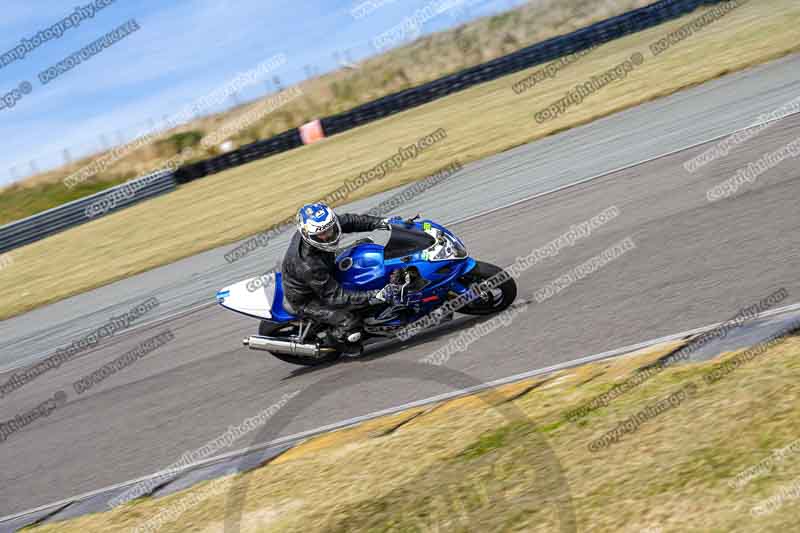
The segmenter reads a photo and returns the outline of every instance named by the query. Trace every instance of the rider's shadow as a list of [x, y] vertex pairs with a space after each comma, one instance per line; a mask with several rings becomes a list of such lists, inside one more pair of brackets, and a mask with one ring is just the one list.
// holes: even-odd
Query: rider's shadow
[[293, 370], [289, 375], [282, 379], [282, 381], [291, 379], [333, 366], [343, 364], [357, 363], [379, 359], [398, 352], [398, 348], [404, 349], [411, 348], [450, 333], [455, 332], [485, 320], [489, 320], [493, 315], [485, 316], [462, 316], [420, 332], [410, 339], [403, 341], [397, 338], [393, 337], [366, 345], [363, 354], [356, 356], [343, 356], [335, 362], [311, 367], [304, 367]]

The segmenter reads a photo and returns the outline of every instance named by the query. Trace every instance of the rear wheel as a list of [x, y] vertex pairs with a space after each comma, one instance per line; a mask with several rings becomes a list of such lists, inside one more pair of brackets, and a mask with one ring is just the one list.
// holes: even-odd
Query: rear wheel
[[[503, 311], [511, 305], [517, 296], [517, 288], [515, 280], [509, 277], [506, 281], [491, 289], [481, 292], [480, 296], [458, 310], [459, 312], [472, 315], [489, 315]], [[503, 270], [498, 266], [488, 263], [476, 261], [476, 266], [458, 280], [463, 284], [469, 286], [489, 279]]]
[[[338, 351], [330, 351], [322, 355], [318, 358], [278, 353], [270, 351], [269, 353], [275, 357], [287, 363], [304, 366], [316, 366], [331, 363], [339, 359], [342, 354]], [[259, 328], [259, 335], [263, 336], [289, 339], [298, 334], [298, 329], [296, 325], [292, 324], [280, 324], [268, 321], [261, 321]]]

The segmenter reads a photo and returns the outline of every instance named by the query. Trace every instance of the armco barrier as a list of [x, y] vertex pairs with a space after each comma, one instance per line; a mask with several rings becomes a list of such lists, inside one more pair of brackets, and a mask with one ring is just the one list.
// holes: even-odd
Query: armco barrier
[[426, 84], [399, 92], [362, 105], [349, 111], [322, 120], [324, 131], [330, 136], [384, 117], [418, 106], [478, 84], [493, 80], [512, 73], [552, 61], [561, 57], [635, 33], [689, 13], [701, 5], [717, 3], [721, 0], [662, 0], [655, 3], [594, 24], [566, 35], [555, 37], [527, 47], [510, 54], [433, 81]]
[[[344, 113], [321, 119], [322, 128], [327, 137], [426, 103], [472, 86], [547, 62], [651, 27], [686, 14], [703, 5], [720, 3], [721, 0], [662, 0], [652, 4], [594, 24], [565, 35], [552, 38], [522, 49], [516, 52], [415, 87], [364, 104]], [[175, 176], [180, 184], [264, 157], [301, 146], [303, 142], [297, 129], [293, 129], [267, 140], [257, 142], [208, 160], [195, 163], [178, 169]]]
[[[321, 119], [322, 129], [327, 137], [426, 103], [472, 86], [547, 62], [657, 25], [688, 13], [702, 5], [718, 4], [722, 0], [661, 0], [648, 6], [599, 22], [566, 35], [555, 37], [522, 49], [516, 52], [421, 85], [364, 104], [344, 113]], [[173, 189], [176, 183], [183, 183], [302, 146], [303, 142], [299, 130], [294, 128], [269, 139], [256, 142], [213, 158], [183, 166], [173, 174], [168, 172], [129, 199], [117, 202], [115, 209], [126, 206]], [[88, 220], [84, 213], [85, 208], [114, 190], [110, 189], [5, 226], [0, 227], [0, 253], [37, 240]]]
[[87, 216], [87, 208], [92, 205], [114, 195], [114, 206], [107, 212], [112, 212], [174, 189], [176, 185], [173, 172], [169, 171], [161, 171], [102, 191], [95, 194], [51, 209], [24, 219], [0, 227], [0, 253], [34, 242], [50, 235], [102, 216], [102, 212], [92, 211], [93, 217]]
[[292, 129], [271, 138], [246, 145], [238, 149], [213, 158], [184, 166], [176, 170], [176, 182], [184, 183], [237, 166], [275, 154], [283, 152], [303, 145], [298, 129]]

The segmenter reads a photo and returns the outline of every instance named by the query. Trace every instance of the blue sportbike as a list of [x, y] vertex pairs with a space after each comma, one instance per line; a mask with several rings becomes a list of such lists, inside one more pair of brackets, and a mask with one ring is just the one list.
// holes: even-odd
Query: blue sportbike
[[[378, 290], [391, 282], [401, 287], [398, 301], [391, 304], [383, 303], [353, 310], [362, 317], [362, 343], [370, 338], [391, 337], [408, 338], [423, 325], [429, 326], [443, 318], [451, 318], [454, 311], [471, 315], [489, 315], [505, 310], [516, 299], [517, 289], [514, 278], [502, 274], [502, 268], [469, 257], [464, 243], [448, 229], [430, 220], [421, 220], [417, 217], [406, 221], [392, 219], [390, 239], [384, 247], [368, 239], [361, 239], [339, 251], [336, 260], [336, 278], [346, 290]], [[261, 320], [259, 334], [246, 338], [243, 343], [251, 349], [266, 351], [288, 363], [310, 366], [333, 362], [342, 355], [337, 349], [319, 340], [326, 338], [329, 326], [298, 317], [286, 311], [283, 304], [283, 291], [280, 272], [274, 272], [267, 275], [242, 281], [217, 292], [217, 302], [227, 309]]]

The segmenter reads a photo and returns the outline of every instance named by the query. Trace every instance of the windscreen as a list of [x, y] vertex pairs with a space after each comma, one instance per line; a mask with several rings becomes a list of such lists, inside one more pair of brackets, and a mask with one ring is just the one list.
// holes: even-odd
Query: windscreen
[[384, 255], [385, 259], [390, 259], [402, 257], [428, 248], [435, 244], [435, 239], [426, 233], [415, 229], [408, 229], [397, 225], [393, 225], [390, 239], [385, 248]]

